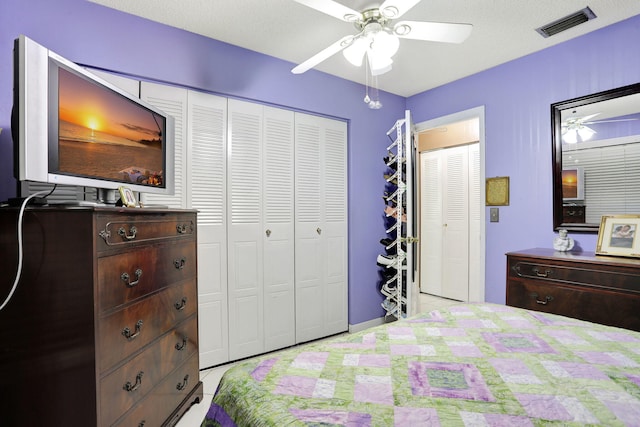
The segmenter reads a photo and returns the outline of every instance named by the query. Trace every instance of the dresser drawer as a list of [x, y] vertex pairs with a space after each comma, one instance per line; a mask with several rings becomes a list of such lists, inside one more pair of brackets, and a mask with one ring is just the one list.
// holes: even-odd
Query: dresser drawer
[[638, 274], [624, 270], [591, 268], [589, 264], [578, 264], [572, 265], [564, 263], [550, 263], [543, 260], [538, 261], [522, 260], [516, 258], [509, 261], [508, 277], [524, 278], [530, 280], [542, 280], [560, 283], [581, 285], [601, 289], [608, 289], [632, 293], [640, 295], [640, 282]]
[[195, 214], [169, 214], [161, 216], [155, 215], [106, 215], [98, 217], [96, 223], [100, 239], [98, 239], [98, 251], [140, 243], [158, 242], [169, 239], [182, 238], [192, 238], [196, 232], [196, 219]]
[[202, 400], [202, 391], [199, 389], [199, 394], [190, 396], [194, 389], [198, 384], [199, 380], [198, 359], [193, 356], [164, 380], [160, 385], [153, 390], [129, 413], [115, 425], [120, 426], [161, 426], [166, 420], [168, 425], [174, 425], [177, 419], [168, 420], [178, 405], [189, 397], [198, 402]]
[[529, 281], [509, 280], [507, 286], [507, 305], [562, 315], [604, 324], [636, 330], [640, 330], [640, 317], [637, 312], [640, 307], [640, 296], [627, 295], [622, 298], [619, 293], [605, 291], [596, 293], [586, 287], [566, 285], [542, 281], [543, 280]]
[[177, 366], [181, 366], [197, 352], [197, 318], [194, 314], [190, 319], [179, 325], [172, 331], [161, 338], [132, 359], [125, 365], [106, 376], [100, 381], [102, 417], [103, 425], [110, 425], [118, 418], [149, 393], [165, 379]]
[[194, 278], [179, 285], [170, 287], [160, 292], [102, 318], [99, 323], [98, 330], [98, 366], [101, 373], [131, 355], [169, 330], [177, 323], [181, 322], [197, 312], [197, 292]]
[[120, 305], [134, 300], [171, 284], [195, 277], [197, 272], [197, 259], [196, 246], [191, 242], [177, 242], [179, 243], [140, 248], [139, 250], [98, 258], [98, 296], [100, 312], [111, 309]]
[[586, 214], [585, 213], [586, 207], [581, 205], [575, 205], [571, 206], [563, 206], [563, 223], [585, 223]]

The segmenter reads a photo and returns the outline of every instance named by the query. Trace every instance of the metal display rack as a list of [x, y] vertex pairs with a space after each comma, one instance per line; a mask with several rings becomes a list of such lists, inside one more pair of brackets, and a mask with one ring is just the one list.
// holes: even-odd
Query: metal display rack
[[417, 240], [410, 235], [413, 229], [412, 218], [413, 206], [412, 145], [410, 113], [407, 109], [404, 118], [397, 121], [386, 135], [393, 141], [387, 148], [388, 155], [385, 159], [385, 163], [393, 173], [385, 174], [385, 179], [393, 191], [385, 191], [383, 198], [385, 202], [385, 216], [396, 220], [386, 228], [387, 238], [380, 240], [388, 254], [378, 256], [378, 263], [383, 269], [380, 289], [385, 298], [381, 305], [385, 309], [387, 317], [392, 316], [397, 319], [406, 317], [415, 311], [412, 303], [413, 245]]

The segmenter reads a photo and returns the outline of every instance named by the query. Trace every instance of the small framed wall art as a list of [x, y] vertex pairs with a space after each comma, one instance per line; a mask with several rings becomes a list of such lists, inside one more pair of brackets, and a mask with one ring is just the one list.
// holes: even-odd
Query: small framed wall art
[[509, 206], [509, 177], [495, 177], [486, 179], [486, 206]]
[[601, 220], [595, 254], [604, 255], [622, 256], [640, 258], [640, 239], [637, 235], [640, 230], [640, 215], [603, 215]]

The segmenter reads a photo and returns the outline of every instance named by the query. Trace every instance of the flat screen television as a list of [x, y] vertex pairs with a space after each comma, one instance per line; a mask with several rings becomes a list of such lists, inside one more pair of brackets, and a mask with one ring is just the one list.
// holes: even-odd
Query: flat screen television
[[174, 191], [174, 121], [172, 116], [113, 85], [82, 67], [58, 55], [21, 34], [14, 42], [14, 104], [12, 114], [12, 132], [14, 143], [14, 171], [16, 180], [97, 188], [97, 202], [114, 203], [119, 199], [117, 188], [124, 186], [136, 192], [172, 195]]

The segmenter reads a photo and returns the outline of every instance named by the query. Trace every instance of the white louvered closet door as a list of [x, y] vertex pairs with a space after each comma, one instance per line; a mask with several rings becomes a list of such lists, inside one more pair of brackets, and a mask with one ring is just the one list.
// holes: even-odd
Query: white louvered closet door
[[296, 341], [302, 342], [344, 331], [348, 328], [347, 311], [347, 193], [346, 154], [347, 128], [346, 123], [296, 112], [295, 139], [296, 143], [295, 154], [295, 243]]
[[422, 292], [467, 302], [470, 298], [469, 292], [472, 281], [481, 280], [479, 274], [481, 224], [479, 143], [445, 149], [420, 153], [421, 181], [420, 193], [421, 203], [421, 231], [420, 244], [421, 256], [420, 265], [421, 283], [420, 288]]
[[443, 264], [443, 283], [442, 296], [455, 300], [468, 301], [469, 279], [469, 253], [468, 249], [469, 233], [469, 203], [468, 146], [462, 146], [441, 151], [447, 153], [444, 161], [445, 168], [443, 176], [443, 192], [445, 196], [443, 200], [443, 244], [442, 248]]
[[175, 129], [174, 174], [175, 191], [173, 196], [154, 194], [142, 194], [141, 200], [147, 204], [165, 205], [171, 208], [185, 208], [189, 206], [189, 192], [187, 180], [188, 162], [190, 158], [189, 147], [187, 143], [185, 127], [187, 115], [187, 89], [146, 82], [141, 82], [141, 99], [173, 116], [175, 120]]
[[200, 367], [204, 368], [229, 361], [228, 342], [226, 215], [225, 211], [226, 177], [226, 151], [227, 99], [212, 95], [188, 90], [188, 141], [190, 141], [190, 165], [187, 176], [190, 187], [189, 195], [191, 203], [189, 207], [198, 210], [198, 282]]
[[263, 171], [263, 220], [262, 235], [263, 243], [264, 325], [264, 351], [270, 351], [295, 344], [294, 244], [294, 170], [293, 166], [294, 156], [294, 112], [264, 106], [262, 163]]
[[229, 129], [228, 154], [228, 269], [229, 324], [229, 340], [230, 358], [234, 360], [263, 352], [264, 346], [263, 316], [264, 310], [263, 280], [262, 199], [262, 105], [229, 99], [228, 106]]
[[229, 100], [228, 204], [229, 208], [228, 241], [229, 337], [231, 360], [237, 359], [295, 344], [294, 297], [293, 153], [293, 112], [241, 101]]
[[443, 215], [442, 211], [443, 185], [442, 181], [443, 171], [443, 157], [440, 151], [428, 151], [420, 154], [420, 173], [421, 210], [420, 263], [421, 292], [442, 296], [442, 275]]

